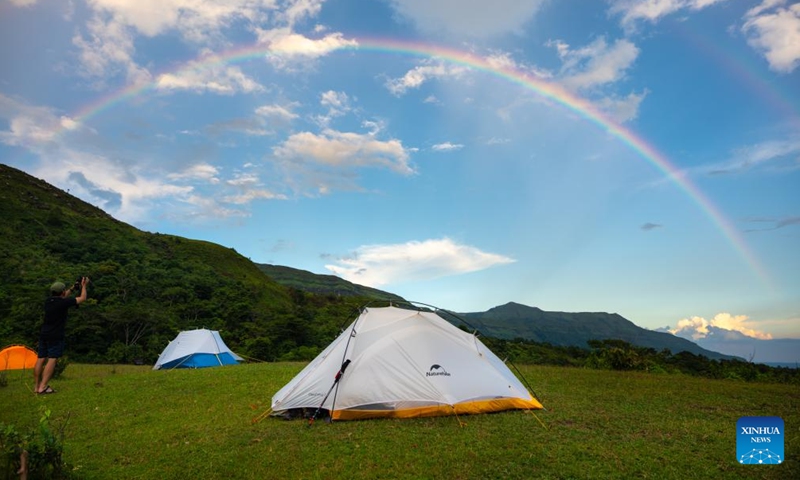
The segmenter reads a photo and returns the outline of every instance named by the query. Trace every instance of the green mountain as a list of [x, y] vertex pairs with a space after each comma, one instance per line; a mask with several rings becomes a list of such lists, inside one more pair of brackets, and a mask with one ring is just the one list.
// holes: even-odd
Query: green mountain
[[[70, 314], [67, 330], [67, 355], [78, 362], [153, 362], [178, 331], [194, 328], [208, 328], [220, 331], [227, 344], [240, 355], [261, 360], [311, 360], [356, 316], [360, 307], [375, 300], [401, 302], [403, 298], [384, 291], [356, 285], [339, 278], [276, 265], [257, 265], [230, 248], [203, 241], [141, 231], [45, 182], [0, 163], [0, 276], [0, 346], [17, 343], [35, 346], [48, 286], [57, 279], [69, 284], [82, 274], [91, 278], [88, 301]], [[486, 311], [461, 315], [483, 334], [503, 339], [520, 339], [586, 348], [588, 339], [619, 339], [656, 350], [687, 351], [713, 358], [724, 357], [673, 335], [645, 330], [616, 314], [545, 312], [539, 309], [512, 303]]]
[[405, 301], [400, 296], [369, 287], [355, 284], [334, 275], [322, 275], [303, 270], [285, 266], [265, 264], [256, 264], [260, 270], [272, 279], [282, 285], [300, 290], [317, 294], [356, 297], [362, 297], [388, 301]]
[[469, 324], [487, 336], [510, 340], [518, 338], [560, 346], [576, 346], [586, 348], [588, 340], [599, 340], [614, 339], [623, 340], [632, 344], [657, 350], [669, 349], [673, 353], [684, 351], [714, 359], [729, 359], [733, 357], [704, 349], [694, 343], [667, 333], [643, 329], [620, 315], [599, 312], [595, 313], [573, 313], [544, 311], [538, 308], [511, 302], [491, 309], [485, 312], [479, 312], [460, 314]]
[[239, 354], [263, 360], [312, 358], [334, 338], [343, 323], [355, 317], [358, 307], [374, 299], [364, 290], [365, 297], [319, 295], [284, 286], [264, 274], [256, 265], [232, 249], [203, 241], [141, 231], [45, 182], [0, 163], [0, 276], [0, 345], [19, 343], [35, 346], [42, 315], [42, 304], [50, 284], [57, 279], [70, 284], [79, 276], [90, 276], [89, 300], [70, 314], [67, 330], [67, 355], [75, 360], [89, 362], [154, 361], [170, 340], [181, 330], [204, 327], [220, 331], [227, 344]]

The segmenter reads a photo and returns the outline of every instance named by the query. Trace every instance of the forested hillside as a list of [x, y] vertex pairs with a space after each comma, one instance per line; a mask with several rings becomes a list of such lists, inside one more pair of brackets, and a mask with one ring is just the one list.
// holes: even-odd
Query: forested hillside
[[257, 264], [258, 268], [268, 276], [282, 285], [313, 293], [326, 294], [372, 298], [377, 300], [396, 301], [403, 302], [403, 298], [397, 295], [366, 286], [358, 285], [333, 275], [321, 275], [303, 270], [285, 266], [265, 264]]
[[0, 165], [0, 273], [0, 344], [21, 343], [34, 346], [42, 316], [42, 303], [52, 282], [58, 279], [68, 284], [83, 274], [90, 277], [89, 300], [71, 313], [67, 329], [68, 355], [72, 360], [88, 362], [152, 362], [179, 330], [202, 327], [219, 330], [228, 345], [242, 355], [263, 360], [288, 359], [310, 359], [334, 338], [343, 322], [354, 318], [358, 308], [372, 298], [356, 296], [319, 295], [284, 286], [270, 279], [254, 264], [233, 250], [215, 244], [168, 235], [144, 232], [114, 219], [102, 211], [44, 182], [5, 165]]
[[[90, 276], [89, 300], [71, 312], [67, 328], [67, 356], [70, 361], [96, 363], [154, 363], [161, 351], [181, 330], [203, 327], [220, 331], [225, 341], [236, 353], [253, 360], [311, 360], [357, 315], [360, 306], [403, 300], [389, 293], [286, 267], [257, 265], [231, 249], [207, 242], [142, 231], [118, 221], [94, 207], [42, 181], [0, 163], [0, 326], [0, 346], [17, 343], [35, 346], [43, 314], [42, 305], [54, 280], [72, 283], [78, 276]], [[460, 327], [481, 330], [488, 345], [501, 356], [521, 362], [634, 370], [681, 372], [719, 378], [789, 382], [798, 382], [798, 371], [759, 366], [740, 361], [712, 361], [704, 351], [693, 353], [677, 348], [670, 353], [670, 345], [633, 345], [615, 338], [627, 338], [634, 343], [641, 340], [640, 329], [622, 318], [607, 314], [572, 314], [549, 312], [512, 303], [481, 313], [464, 314], [468, 327], [457, 317], [444, 316]], [[563, 335], [575, 337], [571, 342], [563, 341]], [[263, 272], [279, 277], [282, 285]], [[586, 342], [589, 337], [607, 340]]]

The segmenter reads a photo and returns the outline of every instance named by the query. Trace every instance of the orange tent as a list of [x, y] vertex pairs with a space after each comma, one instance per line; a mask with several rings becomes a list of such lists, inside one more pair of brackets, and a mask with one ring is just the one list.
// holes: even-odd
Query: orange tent
[[8, 370], [31, 369], [34, 367], [37, 359], [37, 353], [27, 347], [20, 345], [12, 345], [0, 351], [0, 370]]

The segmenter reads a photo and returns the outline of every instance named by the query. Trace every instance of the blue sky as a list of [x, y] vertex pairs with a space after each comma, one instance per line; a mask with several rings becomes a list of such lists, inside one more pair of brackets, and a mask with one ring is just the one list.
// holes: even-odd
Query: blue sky
[[[686, 0], [532, 1], [418, 0], [0, 0], [0, 160], [56, 185], [143, 230], [212, 241], [231, 248], [257, 262], [292, 266], [391, 291], [410, 299], [458, 311], [479, 311], [512, 301], [551, 310], [616, 312], [646, 328], [731, 329], [760, 338], [800, 337], [800, 6], [787, 1]], [[550, 99], [541, 94], [550, 87], [561, 93]], [[635, 147], [645, 145], [662, 163]]]

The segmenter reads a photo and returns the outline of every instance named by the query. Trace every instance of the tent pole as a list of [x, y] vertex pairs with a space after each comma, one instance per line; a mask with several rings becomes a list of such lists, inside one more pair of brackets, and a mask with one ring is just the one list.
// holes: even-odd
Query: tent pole
[[171, 368], [169, 369], [173, 369], [177, 368], [189, 359], [192, 355], [190, 354], [191, 355], [186, 355], [180, 362]]
[[[511, 365], [518, 374], [528, 389], [530, 393], [532, 393], [536, 400], [542, 403], [542, 401], [541, 400], [531, 386], [525, 377], [512, 361], [508, 360], [507, 359], [507, 363], [511, 364]], [[543, 404], [542, 404], [543, 408], [544, 408]]]
[[[369, 304], [368, 302], [361, 310], [359, 315], [353, 323], [352, 325], [351, 332], [346, 343], [343, 354], [342, 361], [343, 366], [338, 375], [340, 376], [344, 371], [344, 369], [350, 362], [350, 360], [346, 360], [347, 354], [351, 340], [356, 336], [356, 331], [355, 329], [358, 321], [362, 316], [367, 309]], [[331, 421], [333, 421], [332, 414], [335, 408], [335, 404], [338, 393], [338, 376], [333, 385], [337, 387], [332, 401], [331, 410]]]
[[[342, 365], [336, 375], [333, 383], [328, 392], [323, 399], [320, 405], [310, 419], [308, 425], [311, 426], [322, 408], [324, 404], [331, 392], [338, 383], [348, 365], [352, 362], [348, 358]], [[332, 421], [333, 408], [331, 408], [330, 416]]]

